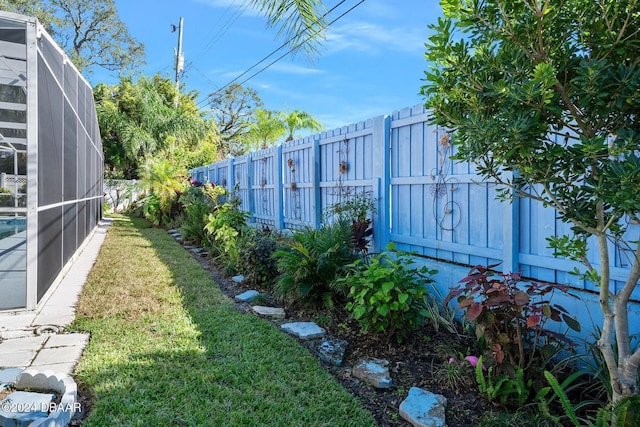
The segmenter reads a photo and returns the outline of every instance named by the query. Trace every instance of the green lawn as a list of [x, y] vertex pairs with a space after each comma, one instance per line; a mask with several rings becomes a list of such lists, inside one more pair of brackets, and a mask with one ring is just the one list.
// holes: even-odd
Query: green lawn
[[163, 230], [151, 228], [144, 221], [116, 216], [81, 297], [73, 329], [91, 332], [91, 338], [75, 374], [76, 381], [91, 391], [95, 399], [85, 426], [362, 426], [376, 425], [371, 414], [327, 373], [319, 362], [290, 337], [268, 322], [237, 311], [197, 261]]

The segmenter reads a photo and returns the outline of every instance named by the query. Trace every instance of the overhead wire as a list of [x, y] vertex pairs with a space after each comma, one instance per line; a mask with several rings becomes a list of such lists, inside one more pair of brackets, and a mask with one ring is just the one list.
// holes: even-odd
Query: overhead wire
[[[236, 9], [218, 31], [195, 56], [193, 61], [196, 61], [209, 51], [222, 37], [247, 9], [250, 5], [250, 0], [244, 0], [244, 2], [239, 6]], [[229, 5], [215, 24], [212, 25], [215, 29], [226, 13], [237, 3], [235, 1], [230, 5]]]
[[[314, 31], [300, 43], [292, 47], [286, 52], [264, 67], [241, 82], [240, 84], [243, 84], [264, 71], [297, 49], [303, 44], [319, 33], [324, 30], [349, 13], [365, 1], [366, 0], [360, 0], [360, 1], [344, 12], [336, 18], [325, 25], [318, 29], [312, 29], [311, 26], [307, 26], [296, 34], [290, 38], [277, 48], [229, 82], [197, 103], [196, 107], [200, 106], [218, 93], [230, 86], [259, 65], [277, 53], [308, 30]], [[334, 6], [323, 15], [323, 18], [332, 12], [347, 0], [342, 0]]]

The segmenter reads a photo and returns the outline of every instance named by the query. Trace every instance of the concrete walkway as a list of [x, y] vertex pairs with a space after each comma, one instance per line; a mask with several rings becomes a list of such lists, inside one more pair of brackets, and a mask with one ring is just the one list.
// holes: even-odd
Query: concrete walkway
[[87, 334], [74, 333], [70, 334], [64, 333], [64, 329], [73, 321], [78, 299], [90, 271], [97, 257], [111, 220], [102, 220], [80, 253], [76, 255], [76, 261], [46, 300], [40, 303], [37, 311], [16, 313], [0, 313], [0, 372], [7, 368], [17, 368], [10, 372], [18, 372], [29, 367], [42, 371], [47, 370], [72, 375], [75, 368], [89, 339]]

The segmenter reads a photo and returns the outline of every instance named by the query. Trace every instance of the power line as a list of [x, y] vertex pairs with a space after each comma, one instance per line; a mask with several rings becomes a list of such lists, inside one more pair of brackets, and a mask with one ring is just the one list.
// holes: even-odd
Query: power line
[[[206, 101], [217, 93], [223, 90], [248, 73], [253, 69], [277, 53], [305, 32], [311, 29], [311, 26], [306, 26], [295, 35], [288, 39], [284, 43], [247, 69], [238, 76], [213, 93], [206, 97], [195, 106], [197, 106]], [[312, 37], [328, 27], [331, 24], [329, 24], [320, 30], [315, 30], [315, 33], [308, 37], [301, 43], [297, 46], [295, 46], [284, 55], [285, 56], [307, 41]], [[347, 0], [342, 0], [335, 5], [322, 16], [325, 17], [345, 2]], [[276, 62], [282, 58], [281, 56]]]
[[[196, 104], [197, 107], [206, 102], [211, 98], [247, 74], [253, 69], [271, 57], [301, 35], [308, 30], [312, 30], [311, 26], [306, 26], [306, 27], [290, 38], [280, 46], [232, 80]], [[360, 1], [336, 18], [321, 28], [313, 30], [313, 33], [307, 37], [300, 43], [293, 47], [273, 61], [240, 83], [241, 85], [256, 76], [270, 67], [280, 60], [294, 51], [300, 46], [322, 31], [326, 29], [334, 23], [349, 13], [366, 0], [360, 0]], [[342, 0], [323, 15], [324, 18], [342, 4], [347, 0]]]
[[[293, 52], [298, 46], [294, 46], [294, 47], [255, 73], [246, 79], [239, 83], [241, 85], [245, 83], [249, 80], [261, 73], [289, 54]], [[366, 0], [361, 0], [345, 12], [332, 21], [327, 24], [322, 30], [323, 30], [327, 28], [350, 12]], [[312, 37], [319, 33], [321, 30], [316, 30], [315, 34], [311, 35], [304, 40], [303, 43], [307, 41]], [[218, 91], [223, 90], [228, 84], [219, 89]]]
[[[195, 55], [194, 61], [200, 58], [210, 50], [222, 37], [229, 29], [239, 18], [250, 5], [250, 1], [246, 0], [239, 6], [238, 6], [234, 12], [227, 20], [213, 37], [206, 44], [196, 56]], [[213, 26], [215, 29], [225, 14], [236, 4], [235, 0], [223, 13]]]

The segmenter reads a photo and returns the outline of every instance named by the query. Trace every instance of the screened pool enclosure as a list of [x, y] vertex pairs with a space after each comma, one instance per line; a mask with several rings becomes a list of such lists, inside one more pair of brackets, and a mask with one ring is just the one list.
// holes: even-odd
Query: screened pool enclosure
[[73, 261], [74, 255], [98, 224], [102, 210], [102, 180], [103, 168], [102, 149], [91, 87], [35, 18], [0, 11], [0, 311], [34, 309]]

